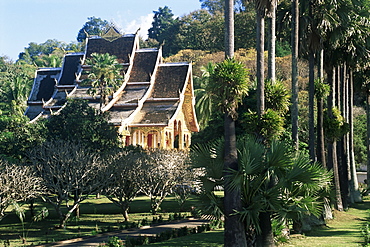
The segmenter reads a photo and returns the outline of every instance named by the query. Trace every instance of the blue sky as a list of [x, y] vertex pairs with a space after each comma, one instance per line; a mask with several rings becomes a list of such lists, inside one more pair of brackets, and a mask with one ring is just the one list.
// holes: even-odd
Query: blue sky
[[199, 0], [0, 0], [0, 56], [8, 56], [14, 61], [18, 58], [18, 54], [24, 50], [30, 42], [42, 43], [49, 39], [55, 39], [68, 43], [76, 40], [77, 33], [87, 21], [87, 18], [94, 16], [115, 23], [124, 33], [133, 33], [141, 26], [140, 35], [144, 37], [147, 33], [153, 19], [153, 11], [157, 11], [159, 7], [169, 6], [175, 16], [182, 16], [200, 8], [200, 4]]

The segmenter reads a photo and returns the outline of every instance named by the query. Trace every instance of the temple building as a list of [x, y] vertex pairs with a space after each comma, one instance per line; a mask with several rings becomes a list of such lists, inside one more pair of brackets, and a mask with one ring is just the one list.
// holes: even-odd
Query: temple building
[[116, 126], [123, 138], [124, 145], [140, 145], [145, 148], [182, 149], [188, 148], [191, 143], [191, 133], [199, 131], [194, 105], [195, 99], [193, 90], [192, 71], [191, 63], [164, 63], [161, 48], [140, 49], [138, 34], [124, 35], [120, 34], [114, 27], [110, 27], [104, 35], [87, 37], [85, 53], [66, 54], [61, 68], [41, 68], [37, 70], [32, 90], [28, 100], [28, 105], [25, 115], [29, 117], [32, 122], [59, 113], [67, 103], [67, 98], [79, 98], [88, 100], [90, 106], [99, 109], [100, 101], [89, 93], [89, 87], [82, 83], [85, 72], [92, 68], [86, 64], [86, 59], [90, 58], [92, 53], [108, 53], [116, 56], [118, 61], [123, 67], [122, 74], [123, 78], [120, 87], [109, 97], [109, 101], [101, 108], [102, 111], [110, 111], [110, 123]]

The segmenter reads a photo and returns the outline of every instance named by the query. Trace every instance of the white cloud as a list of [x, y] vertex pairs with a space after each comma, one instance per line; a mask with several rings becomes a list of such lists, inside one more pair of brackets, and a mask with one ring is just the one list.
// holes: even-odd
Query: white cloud
[[154, 14], [149, 14], [145, 16], [141, 16], [138, 18], [129, 22], [125, 21], [127, 20], [122, 20], [119, 16], [120, 21], [118, 21], [120, 28], [122, 28], [123, 32], [127, 34], [134, 33], [140, 28], [139, 34], [143, 39], [147, 39], [148, 35], [148, 29], [150, 28], [153, 21]]

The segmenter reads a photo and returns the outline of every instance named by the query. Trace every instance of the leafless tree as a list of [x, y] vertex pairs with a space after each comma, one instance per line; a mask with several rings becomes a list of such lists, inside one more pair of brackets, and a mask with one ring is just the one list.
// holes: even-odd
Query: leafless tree
[[[47, 191], [45, 197], [48, 202], [53, 205], [59, 215], [60, 223], [59, 227], [63, 228], [71, 214], [78, 208], [80, 203], [84, 200], [91, 194], [99, 193], [105, 185], [107, 180], [103, 176], [103, 172], [104, 168], [98, 155], [90, 151], [81, 144], [60, 140], [45, 143], [33, 149], [29, 154], [30, 159], [38, 171], [38, 175], [42, 178]], [[62, 209], [62, 203], [66, 203], [67, 211]], [[72, 205], [69, 204], [70, 199], [74, 199]]]
[[14, 202], [26, 201], [26, 200], [38, 197], [42, 191], [41, 179], [37, 177], [34, 171], [31, 167], [25, 165], [21, 165], [11, 164], [8, 162], [0, 159], [0, 222], [5, 216], [5, 210]]
[[130, 219], [128, 214], [130, 203], [134, 200], [138, 193], [140, 189], [139, 184], [139, 178], [141, 175], [142, 164], [145, 159], [145, 154], [143, 151], [133, 150], [131, 151], [123, 151], [113, 155], [110, 158], [108, 169], [106, 169], [106, 176], [108, 183], [106, 188], [103, 193], [107, 196], [107, 198], [120, 208], [124, 218], [126, 222]]
[[160, 210], [160, 206], [164, 199], [173, 189], [177, 185], [182, 183], [186, 173], [189, 171], [189, 165], [187, 162], [188, 158], [188, 154], [185, 152], [174, 150], [150, 150], [146, 160], [142, 166], [142, 173], [139, 179], [139, 184], [141, 192], [142, 192], [150, 198], [151, 202], [151, 210], [154, 215]]

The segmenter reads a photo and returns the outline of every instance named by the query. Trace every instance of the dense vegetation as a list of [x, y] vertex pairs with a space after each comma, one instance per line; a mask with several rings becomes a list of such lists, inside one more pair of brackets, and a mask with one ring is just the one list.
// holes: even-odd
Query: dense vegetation
[[[0, 220], [9, 213], [10, 204], [16, 209], [19, 203], [31, 203], [41, 195], [54, 207], [59, 219], [58, 227], [63, 228], [72, 214], [78, 214], [79, 205], [92, 194], [103, 194], [121, 209], [124, 220], [128, 220], [129, 205], [140, 192], [150, 197], [152, 214], [157, 213], [165, 197], [171, 192], [176, 193], [176, 188], [188, 188], [188, 182], [200, 179], [203, 185], [203, 192], [208, 195], [207, 213], [219, 218], [237, 216], [243, 220], [248, 244], [274, 245], [271, 219], [279, 219], [286, 224], [293, 224], [295, 231], [300, 232], [307, 214], [330, 217], [331, 209], [346, 210], [352, 203], [362, 201], [355, 170], [366, 166], [370, 170], [370, 92], [369, 88], [370, 34], [370, 4], [369, 0], [351, 1], [290, 1], [245, 1], [201, 0], [203, 9], [175, 18], [169, 7], [164, 6], [155, 11], [152, 26], [148, 31], [148, 39], [140, 41], [142, 47], [162, 46], [166, 62], [193, 61], [196, 108], [201, 131], [194, 135], [189, 156], [172, 151], [145, 151], [138, 147], [120, 148], [119, 136], [107, 122], [108, 114], [90, 108], [82, 101], [70, 101], [62, 113], [31, 125], [23, 115], [36, 67], [60, 67], [65, 53], [82, 51], [87, 34], [96, 35], [104, 32], [108, 22], [91, 16], [77, 34], [77, 41], [69, 44], [52, 39], [41, 44], [31, 43], [20, 53], [18, 61], [11, 61], [6, 57], [0, 57], [0, 172]], [[111, 71], [115, 71], [114, 58], [96, 55]], [[224, 42], [225, 33], [230, 35], [230, 17], [234, 24], [234, 42]], [[213, 193], [213, 189], [223, 185], [225, 197], [221, 198]], [[206, 171], [196, 178], [190, 164]], [[191, 191], [178, 191], [177, 197], [183, 201]], [[240, 199], [229, 209], [227, 203], [235, 197]], [[148, 181], [154, 181], [161, 188], [154, 191]], [[93, 80], [96, 88], [103, 87], [104, 81]], [[106, 96], [104, 91], [100, 91], [102, 101]], [[235, 16], [230, 15], [230, 5], [234, 10]], [[226, 224], [225, 239], [229, 228]], [[237, 203], [237, 212], [232, 210]]]

